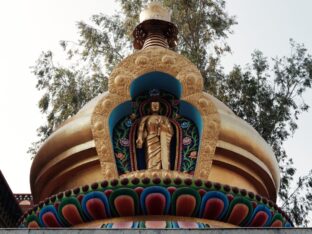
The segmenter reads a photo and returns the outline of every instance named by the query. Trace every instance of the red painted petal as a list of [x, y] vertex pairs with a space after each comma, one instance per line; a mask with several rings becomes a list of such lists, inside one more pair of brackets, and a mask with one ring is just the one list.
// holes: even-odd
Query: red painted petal
[[44, 224], [48, 227], [61, 227], [61, 226], [57, 220], [55, 216], [52, 212], [48, 212], [42, 215], [42, 220]]
[[166, 199], [164, 195], [160, 193], [152, 193], [148, 195], [147, 195], [145, 199], [146, 210], [147, 210], [148, 215], [163, 215], [164, 213], [165, 208], [166, 204]]
[[132, 197], [128, 195], [121, 195], [116, 198], [115, 197], [114, 204], [117, 211], [120, 216], [134, 216], [135, 214], [135, 210], [134, 201]]
[[203, 215], [203, 218], [212, 219], [218, 219], [218, 218], [222, 212], [224, 207], [224, 204], [222, 200], [217, 198], [210, 198], [206, 203]]
[[83, 223], [83, 220], [76, 206], [72, 204], [66, 204], [62, 209], [62, 214], [68, 223], [73, 226], [74, 225], [78, 224]]
[[253, 227], [263, 227], [267, 221], [268, 219], [268, 215], [264, 211], [261, 211], [257, 212], [250, 225], [248, 226]]
[[105, 209], [105, 206], [102, 201], [98, 198], [92, 198], [87, 201], [86, 206], [88, 212], [94, 220], [101, 219], [103, 219], [107, 217]]
[[181, 216], [191, 216], [193, 213], [195, 209], [196, 205], [196, 200], [194, 196], [186, 194], [179, 196], [176, 201], [176, 215]]
[[247, 217], [249, 210], [248, 206], [244, 204], [236, 204], [233, 208], [231, 213], [228, 219], [228, 222], [235, 225], [238, 225]]

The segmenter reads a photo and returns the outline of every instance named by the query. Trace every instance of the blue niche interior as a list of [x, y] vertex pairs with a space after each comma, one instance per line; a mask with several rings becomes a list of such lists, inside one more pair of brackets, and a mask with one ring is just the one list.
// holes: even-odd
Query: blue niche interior
[[162, 72], [151, 72], [145, 74], [138, 78], [133, 81], [132, 82], [130, 86], [130, 94], [132, 98], [132, 99], [140, 95], [145, 92], [153, 89], [157, 89], [165, 91], [174, 95], [179, 99], [180, 99], [182, 91], [182, 86], [180, 82], [176, 79], [170, 75]]
[[[136, 114], [137, 118], [143, 117], [135, 112], [137, 100], [145, 100], [148, 102], [156, 98], [151, 95], [151, 91], [159, 90], [162, 93], [167, 93], [173, 95], [178, 102], [178, 106], [171, 108], [178, 108], [176, 113], [180, 116], [177, 120], [174, 115], [169, 118], [175, 118], [176, 122], [182, 121], [183, 117], [192, 121], [198, 129], [198, 146], [200, 145], [203, 128], [203, 122], [199, 110], [191, 104], [185, 101], [180, 100], [182, 92], [182, 85], [177, 79], [163, 72], [152, 72], [143, 75], [131, 82], [130, 90], [131, 99], [117, 106], [111, 113], [109, 117], [109, 126], [111, 142], [114, 142], [114, 153], [116, 158], [117, 168], [123, 168], [123, 170], [119, 170], [119, 174], [123, 174], [133, 170], [130, 161], [119, 159], [122, 157], [130, 154], [129, 146], [118, 148], [115, 147], [121, 144], [116, 142], [116, 133], [120, 135], [119, 138], [124, 141], [120, 143], [129, 145], [134, 144], [129, 141], [129, 135], [131, 131], [131, 125], [136, 121], [131, 119], [130, 115]], [[144, 95], [148, 94], [150, 93], [150, 97]], [[182, 159], [182, 165], [183, 163], [183, 157]], [[120, 163], [126, 163], [123, 165]], [[126, 125], [130, 124], [130, 126]]]
[[[179, 99], [181, 96], [182, 90], [182, 86], [180, 82], [176, 79], [170, 75], [162, 72], [151, 72], [143, 75], [139, 77], [133, 81], [130, 86], [130, 94], [132, 99], [133, 99], [141, 94], [150, 90], [155, 89], [163, 90], [174, 95]], [[131, 100], [121, 104], [114, 109], [111, 114], [109, 118], [109, 126], [111, 141], [113, 134], [113, 130], [116, 124], [125, 116], [131, 114]]]
[[[150, 90], [155, 89], [163, 90], [174, 95], [179, 99], [180, 99], [182, 91], [182, 86], [180, 82], [176, 79], [170, 75], [162, 72], [151, 72], [143, 75], [139, 77], [132, 82], [130, 86], [130, 94], [133, 99], [141, 94]], [[197, 126], [201, 138], [203, 128], [202, 119], [200, 114], [198, 110], [193, 106], [185, 101], [180, 101], [180, 114], [191, 119]], [[109, 117], [109, 121], [110, 135], [112, 139], [113, 129], [117, 122], [121, 120], [124, 116], [131, 114], [131, 99], [121, 104], [114, 109]]]
[[[130, 94], [133, 99], [145, 92], [150, 91], [148, 90], [156, 89], [165, 91], [174, 95], [180, 100], [183, 89], [181, 83], [177, 79], [166, 73], [161, 72], [153, 72], [147, 73], [136, 79], [131, 83], [130, 88]], [[180, 115], [189, 118], [197, 125], [199, 132], [201, 138], [203, 128], [202, 119], [200, 114], [198, 110], [193, 106], [185, 101], [180, 101]]]
[[113, 130], [116, 125], [123, 117], [131, 115], [132, 110], [131, 105], [131, 101], [127, 101], [119, 105], [115, 108], [114, 109], [111, 113], [109, 117], [109, 128], [111, 141], [112, 143], [113, 131]]
[[203, 128], [203, 123], [202, 118], [199, 111], [192, 105], [189, 103], [184, 101], [180, 101], [180, 115], [183, 116], [184, 116], [190, 119], [195, 123], [197, 127], [199, 132], [200, 138], [201, 139]]

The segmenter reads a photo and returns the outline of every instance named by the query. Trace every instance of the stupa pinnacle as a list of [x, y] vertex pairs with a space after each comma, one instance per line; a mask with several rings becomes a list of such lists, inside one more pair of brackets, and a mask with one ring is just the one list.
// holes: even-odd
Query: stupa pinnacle
[[135, 49], [143, 49], [152, 46], [160, 46], [166, 48], [171, 48], [171, 49], [175, 47], [177, 43], [177, 38], [178, 30], [176, 26], [171, 22], [171, 11], [167, 8], [163, 6], [158, 2], [152, 2], [141, 12], [140, 17], [140, 24], [134, 29], [133, 34], [134, 40], [133, 44]]

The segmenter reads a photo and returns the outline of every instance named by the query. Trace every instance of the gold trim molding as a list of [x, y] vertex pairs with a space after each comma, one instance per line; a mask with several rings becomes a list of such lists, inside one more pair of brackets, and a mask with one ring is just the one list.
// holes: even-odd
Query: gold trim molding
[[138, 51], [124, 59], [113, 71], [108, 81], [108, 89], [111, 94], [116, 94], [126, 98], [127, 100], [131, 99], [129, 87], [132, 81], [141, 76], [147, 73], [157, 71], [167, 73], [181, 82], [183, 88], [182, 93], [182, 97], [184, 97], [199, 92], [203, 91], [203, 79], [199, 71], [196, 66], [183, 56], [173, 51], [159, 47], [152, 47]]
[[219, 137], [220, 129], [220, 117], [216, 107], [212, 101], [210, 100], [210, 96], [202, 92], [184, 98], [184, 100], [190, 103], [194, 106], [197, 107], [200, 112], [203, 122], [203, 129], [200, 146], [199, 154], [199, 158], [197, 159], [197, 163], [194, 175], [197, 178], [204, 179], [208, 180], [211, 169], [212, 163], [217, 145]]
[[126, 174], [120, 175], [120, 178], [129, 178], [127, 179], [136, 178], [142, 178], [140, 179], [147, 178], [167, 178], [165, 177], [172, 178], [182, 178], [180, 179], [192, 178], [193, 176], [187, 173], [179, 172], [180, 171], [164, 170], [141, 170], [137, 171], [133, 171]]
[[170, 75], [178, 80], [182, 86], [182, 91], [181, 100], [188, 102], [198, 109], [201, 115], [203, 122], [203, 130], [199, 155], [195, 172], [195, 177], [203, 179], [208, 179], [220, 131], [220, 117], [216, 107], [209, 96], [202, 92], [203, 88], [203, 79], [199, 71], [194, 64], [183, 56], [173, 51], [159, 47], [152, 47], [138, 51], [124, 59], [113, 71], [108, 81], [108, 94], [101, 99], [97, 104], [91, 118], [91, 128], [101, 166], [102, 173], [105, 179], [119, 178], [115, 161], [112, 143], [109, 131], [109, 116], [113, 109], [122, 103], [131, 100], [130, 91], [131, 82], [143, 75], [150, 72], [159, 71]]
[[101, 171], [105, 179], [110, 179], [118, 177], [118, 173], [115, 161], [112, 143], [110, 139], [109, 122], [109, 116], [113, 109], [125, 101], [123, 97], [115, 94], [109, 93], [101, 99], [96, 106], [92, 115], [91, 122], [91, 127], [94, 140], [101, 167]]

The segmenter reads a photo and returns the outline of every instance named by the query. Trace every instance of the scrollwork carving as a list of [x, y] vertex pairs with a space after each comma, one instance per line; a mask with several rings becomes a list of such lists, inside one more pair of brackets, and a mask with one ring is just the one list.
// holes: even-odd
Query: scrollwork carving
[[166, 73], [174, 77], [180, 81], [183, 87], [183, 91], [182, 96], [187, 96], [203, 90], [203, 79], [199, 71], [196, 66], [183, 56], [173, 51], [159, 47], [151, 47], [138, 51], [124, 59], [113, 71], [109, 79], [109, 92], [117, 94], [125, 97], [130, 98], [129, 87], [132, 81], [145, 74], [150, 72], [157, 71]]
[[135, 64], [138, 65], [143, 65], [148, 64], [149, 60], [150, 59], [146, 56], [138, 56], [135, 60]]
[[112, 94], [108, 94], [101, 99], [96, 106], [93, 113], [91, 120], [91, 127], [94, 140], [101, 166], [101, 170], [103, 175], [105, 179], [117, 178], [118, 174], [115, 162], [113, 150], [111, 143], [108, 143], [110, 138], [109, 132], [109, 116], [113, 109], [124, 101], [124, 99], [118, 95]]
[[161, 60], [164, 64], [166, 64], [171, 65], [176, 63], [176, 60], [174, 56], [166, 55], [164, 55]]
[[121, 175], [120, 178], [142, 178], [140, 179], [147, 178], [179, 178], [183, 179], [188, 178], [193, 178], [193, 176], [187, 173], [180, 172], [178, 171], [165, 170], [159, 169], [161, 170], [146, 170], [136, 171], [129, 173]]
[[128, 100], [131, 100], [129, 87], [132, 81], [147, 73], [156, 71], [166, 73], [174, 77], [181, 82], [183, 88], [182, 99], [190, 103], [194, 106], [198, 108], [203, 118], [204, 126], [200, 150], [200, 154], [195, 171], [195, 177], [208, 179], [214, 153], [218, 139], [220, 128], [220, 118], [214, 105], [207, 94], [202, 93], [203, 85], [203, 79], [198, 69], [189, 60], [173, 51], [159, 47], [151, 47], [136, 52], [126, 58], [113, 70], [108, 82], [109, 94], [99, 101], [94, 111], [92, 118], [92, 132], [94, 137], [95, 143], [102, 169], [103, 175], [107, 178], [114, 178], [118, 177], [117, 169], [114, 160], [114, 155], [111, 143], [107, 144], [108, 139], [110, 139], [108, 122], [109, 120], [109, 115], [116, 106]]
[[204, 179], [208, 179], [211, 169], [213, 158], [215, 154], [215, 151], [219, 137], [220, 127], [220, 117], [215, 106], [209, 98], [210, 97], [202, 93], [199, 93], [189, 96], [184, 99], [186, 101], [197, 107], [201, 114], [203, 122], [203, 130], [201, 143], [200, 150], [200, 155], [197, 162], [195, 171], [194, 176], [198, 178]]

